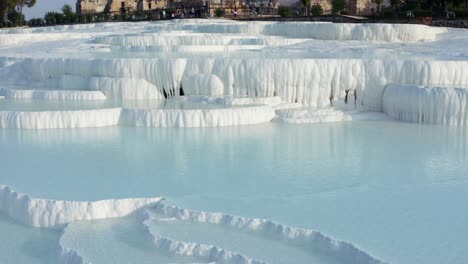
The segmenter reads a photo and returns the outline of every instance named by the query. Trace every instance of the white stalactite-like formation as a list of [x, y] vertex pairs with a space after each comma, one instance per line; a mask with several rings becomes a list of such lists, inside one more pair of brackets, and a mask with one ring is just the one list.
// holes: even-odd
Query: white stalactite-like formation
[[129, 99], [137, 100], [146, 99], [163, 99], [164, 97], [161, 90], [153, 84], [143, 79], [116, 78], [98, 77], [91, 77], [88, 85], [90, 90], [94, 90], [101, 91], [105, 94], [107, 98], [112, 99], [126, 100]]
[[468, 124], [468, 89], [451, 88], [431, 87], [400, 85], [388, 85], [385, 90], [383, 104], [383, 109], [384, 113], [397, 120], [424, 123], [428, 123], [452, 125], [465, 126]]
[[156, 109], [120, 108], [85, 110], [55, 111], [42, 111], [36, 112], [20, 111], [0, 111], [0, 128], [39, 129], [62, 128], [75, 128], [96, 127], [115, 126], [119, 125], [130, 126], [157, 127], [213, 127], [228, 126], [249, 125], [270, 122], [275, 116], [274, 110], [269, 106], [246, 106], [242, 107], [232, 108], [182, 110], [176, 109]]
[[111, 109], [81, 110], [65, 111], [50, 111], [28, 112], [6, 111], [0, 111], [0, 128], [10, 128], [33, 129], [64, 128], [74, 128], [95, 127], [114, 126], [119, 124], [121, 109], [119, 108], [113, 108]]
[[[101, 90], [105, 93], [120, 97], [139, 98], [143, 96], [160, 97], [159, 91], [169, 96], [179, 95], [181, 87], [186, 86], [188, 94], [220, 95], [222, 89], [222, 94], [239, 97], [264, 97], [279, 96], [283, 101], [301, 103], [313, 107], [329, 107], [335, 101], [343, 101], [348, 90], [348, 99], [355, 102], [358, 109], [373, 111], [382, 111], [383, 90], [387, 84], [400, 83], [418, 85], [452, 87], [466, 87], [468, 83], [468, 62], [462, 61], [377, 60], [339, 59], [277, 59], [191, 58], [176, 59], [28, 59], [11, 66], [11, 70], [22, 74], [16, 74], [14, 81], [21, 83], [44, 82], [51, 78], [60, 78], [65, 75], [79, 76], [85, 79], [91, 79], [91, 88]], [[95, 75], [106, 76], [95, 79]]]
[[[359, 111], [383, 112], [384, 90], [388, 84], [422, 85], [430, 87], [451, 87], [468, 88], [468, 63], [462, 50], [449, 50], [445, 41], [455, 34], [453, 30], [416, 25], [390, 24], [360, 24], [297, 22], [285, 23], [265, 22], [201, 21], [192, 22], [178, 21], [169, 23], [111, 24], [97, 24], [25, 29], [13, 29], [0, 32], [0, 46], [6, 55], [0, 57], [0, 87], [13, 90], [6, 92], [6, 98], [27, 98], [56, 100], [104, 99], [98, 90], [111, 100], [159, 99], [176, 96], [181, 94], [224, 98], [279, 98], [285, 103], [300, 104], [309, 108], [319, 109], [341, 105], [345, 101]], [[152, 110], [138, 110], [147, 119], [137, 118], [141, 124], [157, 126], [153, 120], [162, 113]], [[37, 53], [17, 52], [14, 46], [25, 42], [36, 43], [40, 48]], [[374, 54], [385, 53], [389, 50], [399, 50], [411, 56], [400, 56], [396, 53], [385, 56], [366, 56], [366, 48], [375, 46], [383, 48], [374, 50]], [[413, 51], [418, 46], [441, 52], [440, 59], [435, 59]], [[178, 118], [180, 124], [190, 124], [182, 116], [194, 115], [190, 112], [176, 113], [163, 112], [168, 119]], [[60, 34], [66, 31], [77, 33], [68, 43]], [[24, 87], [35, 91], [19, 91], [18, 87]], [[214, 57], [205, 52], [222, 52]], [[323, 51], [315, 49], [315, 45], [322, 45]], [[54, 40], [61, 40], [60, 44], [49, 44]], [[351, 48], [345, 48], [341, 43], [349, 43]], [[235, 105], [238, 99], [224, 105]], [[264, 104], [258, 100], [252, 100], [254, 104]], [[327, 111], [332, 115], [337, 115], [335, 111]], [[332, 116], [328, 120], [341, 120]], [[203, 121], [193, 121], [201, 125]], [[69, 92], [57, 90], [74, 90]]]
[[[157, 109], [137, 102], [132, 106], [113, 104], [102, 109], [47, 111], [10, 111], [4, 108], [0, 111], [0, 128], [43, 129], [115, 126], [170, 127], [207, 127], [245, 125], [269, 122], [276, 116], [277, 120], [294, 123], [331, 122], [361, 119], [383, 119], [383, 112], [396, 120], [464, 126], [468, 125], [468, 56], [466, 52], [468, 41], [465, 31], [416, 25], [293, 22], [289, 23], [194, 20], [176, 21], [165, 23], [111, 23], [0, 30], [0, 101], [30, 99], [42, 102], [108, 100], [114, 103], [129, 100], [154, 99], [170, 99], [211, 105], [200, 109]], [[181, 221], [213, 224], [255, 233], [265, 233], [283, 242], [303, 245], [352, 263], [382, 263], [378, 259], [349, 243], [335, 240], [317, 231], [290, 227], [265, 219], [257, 219], [182, 209], [162, 204], [159, 198], [109, 200], [92, 202], [62, 201], [32, 198], [0, 185], [0, 212], [23, 224], [39, 227], [62, 226], [76, 221], [126, 216], [142, 208], [155, 205], [158, 213]], [[260, 261], [211, 245], [184, 242], [153, 235], [147, 227], [147, 234], [157, 247], [171, 253], [227, 263], [256, 263]], [[86, 263], [76, 250], [62, 246], [59, 240], [58, 256], [66, 263]]]
[[273, 109], [268, 106], [249, 106], [238, 108], [214, 109], [192, 110], [171, 110], [149, 109], [131, 109], [123, 108], [121, 123], [125, 125], [148, 127], [215, 127], [241, 125], [248, 125], [269, 122], [274, 118], [275, 114]]

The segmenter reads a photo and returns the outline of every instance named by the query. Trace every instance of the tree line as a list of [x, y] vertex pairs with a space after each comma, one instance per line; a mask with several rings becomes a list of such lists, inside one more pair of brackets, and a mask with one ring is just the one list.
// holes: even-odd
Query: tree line
[[36, 0], [0, 0], [0, 15], [2, 16], [1, 23], [2, 26], [13, 26], [20, 25], [18, 26], [24, 25], [25, 21], [23, 13], [23, 8], [26, 7], [31, 8], [36, 4]]
[[[364, 14], [377, 17], [390, 18], [406, 18], [409, 13], [417, 17], [448, 17], [448, 14], [454, 14], [460, 18], [468, 18], [468, 0], [422, 0], [418, 1], [410, 0], [391, 0], [389, 5], [384, 6], [384, 0], [371, 0], [372, 6], [370, 14]], [[278, 14], [283, 17], [300, 16], [319, 16], [324, 14], [324, 10], [319, 1], [312, 2], [312, 0], [299, 0], [301, 7], [294, 8], [287, 6], [280, 6], [278, 9]], [[331, 14], [340, 14], [344, 15], [348, 14], [349, 7], [347, 0], [331, 0]]]

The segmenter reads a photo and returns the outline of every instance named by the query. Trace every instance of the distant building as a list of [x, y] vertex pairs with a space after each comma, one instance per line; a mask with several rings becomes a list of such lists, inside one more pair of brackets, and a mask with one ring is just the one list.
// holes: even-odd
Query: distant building
[[76, 7], [77, 13], [84, 14], [94, 13], [109, 12], [128, 12], [141, 11], [152, 10], [168, 6], [166, 0], [77, 0]]
[[[347, 10], [350, 15], [370, 15], [374, 12], [377, 12], [378, 10], [377, 6], [373, 0], [347, 0]], [[324, 12], [324, 14], [328, 14], [332, 13], [332, 0], [312, 0], [310, 5], [316, 4], [320, 4]], [[389, 6], [390, 4], [390, 0], [383, 0], [382, 7]]]

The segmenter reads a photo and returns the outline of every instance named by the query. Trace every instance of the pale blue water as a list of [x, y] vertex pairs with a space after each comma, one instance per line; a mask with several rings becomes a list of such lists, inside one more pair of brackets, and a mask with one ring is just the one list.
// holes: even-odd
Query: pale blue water
[[[0, 129], [0, 183], [37, 197], [76, 200], [163, 196], [180, 207], [229, 213], [243, 216], [269, 218], [284, 224], [318, 230], [333, 237], [347, 241], [381, 259], [394, 263], [468, 263], [468, 257], [468, 211], [464, 204], [468, 197], [468, 129], [392, 122], [351, 122], [342, 123], [295, 125], [272, 123], [261, 125], [222, 128], [182, 129], [152, 129], [119, 127], [79, 129], [23, 130]], [[0, 219], [1, 225], [8, 225], [5, 219]]]

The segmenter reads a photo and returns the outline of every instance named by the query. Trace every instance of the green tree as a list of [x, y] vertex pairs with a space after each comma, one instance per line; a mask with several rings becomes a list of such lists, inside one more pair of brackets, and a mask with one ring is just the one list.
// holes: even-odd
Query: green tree
[[301, 2], [303, 5], [305, 9], [305, 16], [308, 16], [308, 11], [311, 1], [312, 0], [301, 0]]
[[380, 13], [381, 12], [381, 8], [382, 6], [383, 0], [374, 0], [375, 5], [376, 4], [378, 12]]
[[333, 0], [332, 3], [332, 10], [334, 14], [339, 14], [343, 11], [345, 11], [347, 6], [346, 5], [346, 1], [344, 0]]
[[17, 0], [0, 0], [0, 9], [2, 17], [2, 24], [4, 24], [6, 26], [8, 22], [8, 16], [11, 10], [14, 10], [17, 4]]
[[225, 11], [223, 9], [219, 8], [215, 10], [215, 16], [218, 17], [223, 17], [225, 15]]
[[65, 17], [62, 13], [54, 12], [47, 12], [45, 15], [44, 19], [48, 25], [50, 25], [63, 24], [65, 21]]
[[316, 3], [317, 4], [312, 5], [311, 10], [311, 14], [314, 16], [319, 16], [323, 14], [323, 9], [320, 4]]
[[75, 22], [76, 18], [76, 13], [72, 11], [74, 10], [72, 8], [69, 4], [65, 4], [61, 9], [65, 20], [66, 22], [71, 23]]
[[19, 9], [20, 17], [21, 18], [19, 22], [18, 21], [18, 25], [23, 25], [24, 20], [23, 11], [23, 7], [26, 6], [29, 8], [33, 7], [36, 3], [36, 0], [16, 0], [16, 5]]
[[19, 26], [23, 24], [24, 20], [22, 12], [24, 6], [31, 7], [35, 5], [36, 1], [37, 0], [0, 0], [0, 13], [2, 16], [2, 23], [6, 25], [8, 22], [8, 17], [9, 13], [14, 11], [15, 8], [18, 8], [19, 12], [19, 15], [13, 15], [19, 19], [18, 21], [10, 21], [14, 23], [16, 22]]
[[279, 6], [278, 9], [278, 14], [282, 17], [288, 17], [292, 16], [293, 12], [293, 11], [290, 7], [286, 6]]
[[8, 19], [10, 22], [10, 26], [18, 26], [20, 21], [24, 21], [24, 15], [20, 14], [16, 9], [14, 9], [8, 13]]

